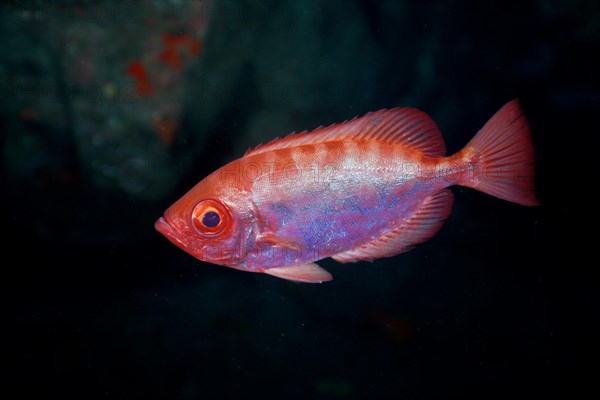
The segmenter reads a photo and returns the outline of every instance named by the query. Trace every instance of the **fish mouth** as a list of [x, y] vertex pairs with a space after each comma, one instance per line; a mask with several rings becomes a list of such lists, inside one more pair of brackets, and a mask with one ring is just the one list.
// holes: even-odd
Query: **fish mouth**
[[179, 247], [184, 250], [186, 249], [186, 244], [179, 239], [179, 235], [165, 217], [160, 217], [154, 224], [155, 229], [162, 234], [173, 243]]
[[200, 243], [196, 243], [185, 240], [186, 238], [185, 234], [175, 228], [176, 224], [170, 222], [168, 216], [164, 215], [157, 220], [154, 225], [155, 229], [164, 236], [171, 242], [184, 251], [201, 261], [215, 263], [213, 264], [221, 265], [211, 261], [207, 261], [205, 257], [203, 257], [203, 253], [205, 246]]

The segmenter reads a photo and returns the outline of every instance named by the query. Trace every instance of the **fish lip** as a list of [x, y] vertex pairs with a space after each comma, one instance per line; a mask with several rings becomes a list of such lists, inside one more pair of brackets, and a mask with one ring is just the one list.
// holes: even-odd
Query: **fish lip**
[[161, 216], [154, 224], [155, 229], [162, 234], [168, 239], [179, 247], [185, 249], [186, 246], [184, 242], [180, 240], [175, 230], [169, 222], [165, 216]]

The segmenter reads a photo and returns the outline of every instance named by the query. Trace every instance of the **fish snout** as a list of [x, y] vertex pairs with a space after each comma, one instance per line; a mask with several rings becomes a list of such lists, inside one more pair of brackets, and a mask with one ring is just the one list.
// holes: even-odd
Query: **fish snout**
[[182, 239], [182, 235], [179, 231], [174, 228], [172, 223], [170, 223], [166, 216], [162, 216], [156, 221], [154, 225], [155, 229], [163, 235], [173, 243], [182, 249], [187, 251], [187, 247], [186, 243]]
[[173, 230], [169, 224], [164, 217], [160, 217], [155, 223], [154, 226], [157, 231], [166, 236], [169, 234], [174, 233]]
[[197, 258], [203, 261], [207, 261], [205, 256], [205, 252], [209, 246], [203, 241], [188, 234], [177, 227], [177, 224], [171, 222], [167, 214], [165, 214], [156, 221], [154, 225], [155, 229], [164, 236], [171, 242], [183, 250]]

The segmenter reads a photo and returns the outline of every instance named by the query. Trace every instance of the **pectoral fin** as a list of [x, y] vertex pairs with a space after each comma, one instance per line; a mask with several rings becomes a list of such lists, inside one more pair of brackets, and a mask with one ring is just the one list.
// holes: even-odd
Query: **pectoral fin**
[[299, 251], [303, 248], [299, 243], [289, 238], [281, 237], [269, 234], [263, 234], [257, 238], [256, 242], [260, 245], [262, 244], [266, 244], [279, 247], [284, 248], [291, 250]]
[[287, 280], [299, 282], [314, 283], [321, 283], [327, 281], [331, 281], [333, 278], [331, 274], [314, 263], [304, 265], [274, 268], [267, 269], [264, 272], [270, 275]]

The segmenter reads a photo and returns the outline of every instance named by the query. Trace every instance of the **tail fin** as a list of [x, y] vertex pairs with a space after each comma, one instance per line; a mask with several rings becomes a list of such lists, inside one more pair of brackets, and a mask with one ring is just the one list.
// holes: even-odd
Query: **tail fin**
[[484, 126], [459, 154], [469, 163], [474, 165], [473, 175], [463, 178], [459, 184], [479, 190], [502, 199], [529, 206], [539, 205], [535, 193], [535, 159], [529, 127], [518, 100], [512, 100], [501, 108]]

